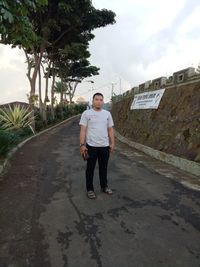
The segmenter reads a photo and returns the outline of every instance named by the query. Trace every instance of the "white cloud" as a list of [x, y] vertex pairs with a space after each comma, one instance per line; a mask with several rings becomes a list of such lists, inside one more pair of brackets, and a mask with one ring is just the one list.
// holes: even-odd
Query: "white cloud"
[[5, 46], [1, 45], [0, 48], [1, 53], [0, 54], [1, 61], [0, 62], [0, 88], [1, 92], [0, 103], [5, 103], [13, 101], [27, 101], [27, 99], [26, 94], [27, 94], [29, 90], [29, 86], [28, 82], [26, 78], [26, 70], [25, 59], [24, 59], [22, 51], [21, 51], [17, 49], [11, 49], [10, 46]]
[[[94, 65], [100, 62], [102, 70], [101, 75], [95, 79], [97, 84], [103, 83], [103, 79], [110, 81], [109, 77], [113, 75], [117, 77], [121, 77], [127, 84], [136, 85], [150, 79], [165, 75], [170, 75], [174, 71], [188, 66], [197, 64], [199, 40], [196, 35], [194, 40], [187, 35], [183, 36], [179, 35], [179, 29], [184, 26], [184, 21], [192, 20], [190, 29], [200, 26], [198, 16], [193, 19], [194, 11], [198, 15], [199, 1], [136, 1], [104, 1], [106, 2], [94, 1], [95, 6], [98, 2], [98, 8], [104, 7], [113, 9], [117, 14], [117, 23], [113, 26], [102, 29], [96, 31], [96, 38], [91, 42], [92, 61]], [[109, 75], [106, 71], [109, 65]]]

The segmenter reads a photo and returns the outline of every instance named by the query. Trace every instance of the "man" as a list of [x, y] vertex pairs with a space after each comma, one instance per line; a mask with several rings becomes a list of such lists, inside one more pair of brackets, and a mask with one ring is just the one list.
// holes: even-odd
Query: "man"
[[102, 192], [112, 196], [112, 190], [108, 187], [107, 176], [107, 169], [110, 152], [114, 151], [114, 139], [113, 120], [110, 112], [102, 109], [104, 103], [103, 99], [103, 95], [100, 93], [95, 93], [93, 96], [92, 108], [83, 112], [79, 125], [80, 125], [80, 153], [84, 159], [87, 157], [86, 176], [86, 180], [87, 196], [91, 199], [95, 199], [96, 195], [94, 191], [93, 180], [95, 166], [98, 159], [100, 184]]

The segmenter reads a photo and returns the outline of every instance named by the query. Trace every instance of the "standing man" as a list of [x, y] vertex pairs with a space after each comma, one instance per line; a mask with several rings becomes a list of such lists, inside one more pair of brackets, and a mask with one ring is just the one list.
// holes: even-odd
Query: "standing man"
[[107, 176], [107, 169], [110, 152], [114, 151], [114, 139], [113, 120], [110, 112], [102, 109], [104, 102], [103, 95], [100, 93], [95, 93], [93, 96], [92, 108], [83, 112], [79, 125], [80, 125], [80, 154], [85, 158], [87, 158], [86, 176], [86, 180], [87, 196], [91, 199], [95, 199], [96, 195], [94, 191], [93, 182], [94, 171], [97, 159], [98, 160], [99, 170], [99, 175], [101, 190], [108, 195], [112, 195], [112, 190], [108, 187]]

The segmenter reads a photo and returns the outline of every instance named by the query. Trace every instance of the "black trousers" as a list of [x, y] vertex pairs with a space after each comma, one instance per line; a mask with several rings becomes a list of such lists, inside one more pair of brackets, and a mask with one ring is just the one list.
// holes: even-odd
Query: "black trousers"
[[87, 191], [94, 190], [93, 183], [94, 171], [96, 164], [97, 159], [98, 159], [99, 171], [99, 176], [101, 189], [107, 187], [107, 169], [110, 151], [109, 153], [109, 146], [105, 147], [96, 147], [90, 146], [87, 144], [86, 146], [88, 150], [89, 158], [87, 159], [86, 176], [86, 185]]

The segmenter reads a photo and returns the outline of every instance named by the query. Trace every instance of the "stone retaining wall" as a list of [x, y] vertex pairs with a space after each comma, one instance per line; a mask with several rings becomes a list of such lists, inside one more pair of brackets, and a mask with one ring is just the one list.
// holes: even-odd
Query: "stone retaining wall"
[[129, 110], [134, 97], [134, 95], [126, 97], [117, 102], [114, 102], [112, 106], [112, 112], [116, 130], [122, 135], [131, 140], [164, 152], [199, 162], [200, 162], [200, 81], [193, 81], [193, 82], [170, 86], [166, 89], [158, 109], [156, 110]]

